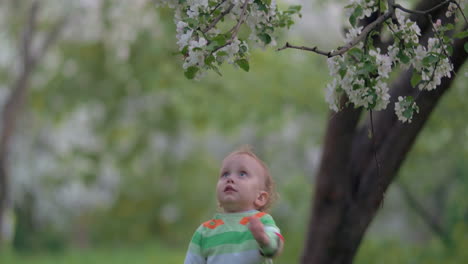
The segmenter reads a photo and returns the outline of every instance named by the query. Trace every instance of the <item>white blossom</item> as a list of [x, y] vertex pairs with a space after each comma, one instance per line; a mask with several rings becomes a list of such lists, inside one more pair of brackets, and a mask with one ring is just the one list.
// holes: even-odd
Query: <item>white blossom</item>
[[[414, 112], [419, 113], [419, 109], [416, 104], [415, 102], [410, 102], [401, 96], [398, 97], [398, 102], [395, 103], [395, 112], [397, 116], [399, 121], [411, 123]], [[406, 117], [404, 113], [410, 109], [412, 114], [408, 117]]]
[[384, 78], [389, 78], [389, 73], [391, 72], [392, 68], [392, 60], [390, 56], [386, 55], [380, 54], [380, 50], [378, 47], [377, 50], [371, 50], [369, 51], [369, 55], [375, 57], [376, 61], [376, 65], [378, 66], [378, 70], [379, 76], [380, 76]]
[[329, 105], [330, 109], [336, 112], [340, 111], [339, 110], [338, 106], [339, 104], [339, 93], [336, 91], [338, 87], [337, 86], [339, 85], [337, 79], [333, 79], [333, 80], [331, 83], [327, 84], [326, 91], [326, 101]]
[[361, 34], [363, 27], [361, 26], [362, 27], [352, 28], [346, 33], [345, 40], [345, 42], [348, 43], [355, 39], [355, 38]]

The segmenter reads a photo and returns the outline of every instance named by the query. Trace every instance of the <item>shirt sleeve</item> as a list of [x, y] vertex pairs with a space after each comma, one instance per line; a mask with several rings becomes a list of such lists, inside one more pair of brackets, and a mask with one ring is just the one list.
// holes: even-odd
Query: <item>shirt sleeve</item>
[[280, 252], [282, 248], [284, 243], [284, 239], [282, 235], [281, 234], [280, 230], [276, 225], [272, 217], [268, 214], [265, 214], [261, 219], [262, 224], [263, 222], [265, 232], [269, 238], [269, 244], [259, 248], [261, 252], [265, 257], [271, 258], [275, 256]]
[[190, 242], [184, 263], [185, 264], [206, 264], [206, 258], [203, 256], [202, 251], [202, 240], [201, 225], [195, 232]]

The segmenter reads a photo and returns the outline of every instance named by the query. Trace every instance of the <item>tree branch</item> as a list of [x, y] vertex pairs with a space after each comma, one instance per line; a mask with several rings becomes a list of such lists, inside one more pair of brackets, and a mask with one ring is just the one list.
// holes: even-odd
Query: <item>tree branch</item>
[[217, 17], [204, 29], [201, 31], [204, 33], [208, 32], [210, 30], [216, 26], [219, 21], [231, 11], [234, 6], [235, 5], [231, 3], [225, 11], [224, 11]]
[[283, 47], [278, 49], [278, 51], [288, 48], [294, 48], [314, 52], [328, 57], [332, 57], [344, 54], [349, 50], [355, 46], [365, 38], [366, 38], [367, 34], [373, 30], [383, 22], [392, 16], [392, 12], [386, 12], [380, 16], [374, 21], [366, 26], [362, 31], [360, 35], [355, 38], [344, 46], [339, 48], [335, 51], [330, 51], [328, 52], [317, 49], [317, 47], [312, 48], [293, 46], [288, 43]]
[[385, 13], [379, 16], [376, 20], [369, 24], [362, 30], [361, 34], [348, 43], [344, 46], [340, 47], [335, 51], [325, 51], [321, 50], [316, 47], [311, 48], [303, 46], [299, 46], [291, 45], [288, 41], [283, 47], [276, 49], [279, 51], [289, 48], [302, 50], [307, 51], [315, 52], [315, 53], [329, 57], [333, 57], [335, 56], [342, 55], [362, 41], [370, 32], [376, 28], [390, 17], [394, 20], [396, 20], [395, 12], [395, 8], [401, 9], [401, 10], [409, 13], [422, 15], [426, 15], [436, 10], [453, 1], [454, 0], [447, 0], [427, 10], [423, 11], [415, 11], [407, 9], [402, 6], [398, 4], [394, 4], [394, 0], [389, 0], [389, 10]]
[[399, 4], [394, 4], [394, 8], [396, 8], [401, 10], [407, 13], [422, 15], [426, 15], [438, 9], [451, 2], [455, 2], [452, 0], [447, 0], [429, 9], [424, 11], [412, 10], [405, 8]]
[[242, 8], [242, 12], [238, 21], [236, 25], [227, 32], [232, 32], [232, 35], [229, 41], [228, 40], [225, 44], [218, 47], [211, 52], [214, 53], [220, 49], [227, 46], [231, 44], [232, 42], [236, 37], [238, 33], [240, 27], [245, 17], [247, 7], [249, 0], [246, 0], [243, 5]]
[[50, 47], [57, 39], [65, 26], [68, 20], [68, 16], [64, 16], [66, 17], [61, 18], [61, 20], [57, 22], [49, 33], [48, 33], [46, 38], [42, 43], [39, 49], [34, 57], [35, 61], [38, 61], [42, 59], [42, 58]]
[[243, 5], [242, 8], [242, 12], [239, 19], [237, 24], [230, 30], [228, 31], [232, 33], [231, 40], [232, 41], [233, 41], [235, 37], [236, 37], [241, 25], [243, 24], [243, 20], [245, 19], [246, 11], [249, 0], [246, 0]]
[[[28, 13], [28, 19], [23, 32], [20, 47], [21, 70], [18, 76], [14, 82], [10, 93], [3, 107], [1, 124], [0, 145], [0, 229], [3, 225], [3, 220], [5, 211], [10, 205], [9, 182], [8, 165], [9, 147], [12, 140], [15, 124], [24, 102], [29, 84], [29, 80], [34, 69], [38, 62], [43, 56], [48, 49], [57, 38], [64, 24], [65, 19], [55, 25], [42, 44], [35, 55], [32, 49], [36, 26], [37, 26], [37, 15], [39, 7], [38, 1], [34, 1], [31, 6]], [[2, 234], [0, 230], [0, 245], [2, 241]]]
[[453, 4], [454, 2], [457, 6], [457, 9], [462, 15], [465, 21], [465, 23], [467, 23], [468, 25], [468, 21], [463, 11], [463, 10], [460, 5], [457, 1], [453, 1]]
[[404, 198], [407, 203], [415, 213], [419, 215], [422, 220], [430, 229], [432, 231], [441, 239], [443, 243], [446, 247], [451, 248], [452, 242], [448, 234], [444, 229], [437, 218], [430, 213], [412, 194], [408, 187], [403, 183], [399, 182], [398, 186], [402, 193]]

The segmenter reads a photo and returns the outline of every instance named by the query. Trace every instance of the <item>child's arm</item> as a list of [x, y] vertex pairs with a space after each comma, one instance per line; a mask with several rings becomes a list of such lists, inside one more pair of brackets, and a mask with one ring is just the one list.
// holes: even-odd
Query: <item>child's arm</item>
[[185, 264], [206, 264], [206, 260], [204, 256], [202, 255], [201, 250], [201, 243], [202, 237], [200, 232], [200, 228], [198, 229], [197, 229], [192, 237], [186, 256], [184, 263]]
[[284, 242], [282, 237], [279, 232], [279, 229], [275, 226], [264, 226], [260, 219], [253, 216], [250, 220], [249, 228], [257, 242], [263, 255], [267, 257], [271, 257], [278, 256], [282, 251]]

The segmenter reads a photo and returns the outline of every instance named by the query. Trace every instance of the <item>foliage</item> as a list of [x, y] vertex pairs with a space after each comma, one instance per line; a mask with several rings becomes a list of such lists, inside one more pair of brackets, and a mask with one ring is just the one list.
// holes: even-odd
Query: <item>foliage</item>
[[185, 76], [189, 79], [200, 78], [206, 70], [213, 70], [221, 75], [219, 67], [224, 61], [238, 66], [246, 72], [250, 69], [248, 58], [250, 48], [247, 39], [262, 47], [276, 44], [273, 35], [278, 28], [290, 27], [293, 23], [292, 17], [300, 12], [301, 6], [292, 6], [285, 11], [278, 11], [276, 1], [266, 0], [234, 0], [210, 1], [206, 0], [196, 1], [157, 0], [161, 4], [166, 4], [175, 9], [175, 22], [177, 26], [177, 44], [181, 53], [184, 57], [184, 62]]
[[[172, 11], [165, 9], [154, 10], [139, 1], [109, 1], [97, 10], [82, 13], [90, 16], [75, 23], [35, 75], [28, 101], [28, 112], [23, 118], [12, 158], [17, 214], [23, 220], [34, 220], [34, 225], [25, 227], [24, 222], [18, 221], [16, 248], [60, 251], [74, 242], [76, 234], [71, 228], [78, 223], [86, 226], [91, 245], [105, 244], [113, 248], [78, 251], [66, 251], [65, 255], [47, 255], [17, 256], [18, 252], [7, 255], [0, 254], [0, 263], [14, 263], [89, 262], [181, 263], [189, 239], [195, 227], [216, 211], [214, 196], [214, 179], [222, 156], [240, 144], [251, 143], [271, 167], [281, 196], [273, 212], [287, 240], [285, 251], [276, 263], [292, 263], [298, 260], [303, 246], [305, 225], [308, 214], [312, 180], [320, 154], [318, 150], [326, 116], [321, 88], [328, 79], [323, 60], [300, 54], [275, 53], [269, 48], [264, 52], [252, 50], [232, 60], [249, 74], [212, 62], [223, 74], [222, 78], [210, 71], [198, 82], [187, 81], [179, 72], [180, 65], [173, 56], [176, 27], [172, 21]], [[408, 245], [406, 241], [388, 242], [366, 240], [359, 259], [364, 263], [376, 263], [383, 259], [395, 264], [397, 255], [401, 256], [400, 262], [431, 263], [446, 257], [448, 261], [462, 260], [465, 241], [462, 221], [466, 210], [466, 144], [461, 144], [466, 136], [465, 77], [433, 118], [402, 171], [402, 177], [431, 208], [438, 208], [430, 195], [449, 173], [455, 178], [443, 213], [459, 247], [451, 255], [433, 240], [428, 248]], [[358, 48], [350, 50], [343, 63], [352, 63], [351, 55], [360, 58], [361, 70], [356, 76], [377, 85], [374, 75], [387, 76], [388, 58], [375, 48], [366, 53]], [[434, 55], [426, 51], [421, 63], [429, 67], [445, 56], [439, 49]], [[410, 100], [400, 108], [403, 116], [410, 121], [413, 108]], [[360, 12], [357, 5], [349, 8], [357, 21], [369, 9], [363, 4]], [[273, 35], [258, 33], [256, 41], [262, 46], [268, 42], [273, 43]], [[2, 86], [8, 84], [13, 75], [7, 67], [1, 69]], [[386, 99], [371, 96], [368, 107], [384, 106]], [[399, 211], [411, 219], [407, 224], [416, 229], [418, 217], [406, 211]], [[393, 59], [408, 65], [416, 61], [401, 53]], [[281, 18], [288, 26], [291, 16], [300, 10], [292, 8]], [[148, 16], [150, 25], [139, 27], [132, 23]], [[424, 83], [422, 65], [420, 75], [414, 75], [413, 84]], [[250, 29], [241, 26], [238, 35], [246, 40]], [[96, 36], [90, 33], [99, 28], [108, 33]], [[17, 23], [15, 32], [7, 35], [10, 40], [19, 32]], [[188, 77], [197, 76], [203, 69], [190, 73]], [[162, 242], [144, 244], [155, 239]], [[93, 19], [94, 12], [103, 15]], [[409, 25], [399, 30], [412, 30]], [[32, 202], [24, 197], [32, 194]], [[194, 28], [185, 27], [185, 34]]]
[[[335, 78], [327, 87], [327, 101], [333, 111], [338, 111], [341, 96], [345, 94], [354, 107], [362, 107], [368, 110], [381, 110], [386, 108], [391, 100], [387, 83], [392, 71], [401, 68], [414, 67], [412, 85], [422, 90], [433, 90], [440, 84], [443, 77], [450, 78], [453, 66], [449, 59], [453, 49], [453, 39], [447, 33], [457, 27], [450, 21], [443, 25], [440, 19], [434, 22], [427, 11], [412, 11], [390, 1], [358, 0], [346, 6], [351, 28], [346, 35], [346, 45], [330, 52], [318, 52], [329, 57], [328, 62], [330, 73]], [[249, 47], [244, 38], [238, 39], [239, 28], [245, 23], [249, 29], [249, 39], [268, 46], [272, 41], [271, 34], [276, 28], [289, 27], [292, 23], [291, 16], [301, 11], [299, 6], [293, 6], [284, 12], [277, 12], [275, 1], [222, 1], [218, 3], [214, 1], [169, 1], [162, 1], [175, 9], [175, 22], [177, 26], [177, 42], [184, 58], [185, 76], [190, 79], [195, 77], [200, 78], [204, 70], [211, 69], [219, 73], [218, 66], [225, 61], [235, 64], [246, 71], [250, 69], [247, 57]], [[419, 110], [412, 97], [401, 97], [395, 104], [395, 112], [401, 122], [411, 122], [413, 113]], [[421, 30], [416, 22], [404, 16], [403, 12], [426, 16], [433, 29], [434, 36], [427, 41], [427, 45], [420, 45]], [[464, 0], [448, 0], [433, 8], [448, 6], [447, 17], [452, 17], [459, 11], [463, 17]], [[372, 38], [385, 32], [390, 36], [392, 43], [383, 54], [381, 49], [374, 46]], [[234, 26], [224, 33], [222, 25], [218, 26], [219, 22], [224, 20], [227, 15], [234, 17]], [[375, 22], [365, 27], [359, 25], [359, 21], [375, 13], [379, 16]], [[456, 34], [462, 38], [467, 32], [462, 29]], [[305, 49], [317, 52], [316, 47], [311, 49]], [[285, 47], [292, 47], [287, 43]]]

